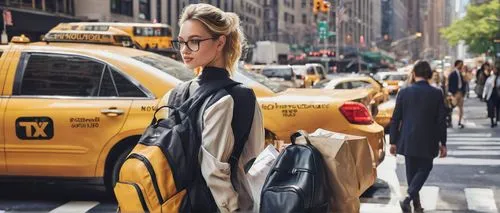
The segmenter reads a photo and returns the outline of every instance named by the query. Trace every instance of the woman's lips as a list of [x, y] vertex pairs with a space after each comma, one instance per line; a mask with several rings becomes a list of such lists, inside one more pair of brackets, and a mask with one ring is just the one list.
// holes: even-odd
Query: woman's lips
[[187, 63], [188, 63], [194, 59], [192, 58], [184, 58], [184, 62]]

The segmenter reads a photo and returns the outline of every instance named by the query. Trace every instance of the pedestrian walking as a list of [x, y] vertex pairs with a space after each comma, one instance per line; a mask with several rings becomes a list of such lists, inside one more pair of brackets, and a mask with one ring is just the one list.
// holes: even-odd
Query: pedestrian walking
[[422, 61], [416, 64], [413, 70], [412, 74], [415, 80], [414, 84], [401, 90], [397, 96], [395, 108], [391, 122], [390, 131], [390, 153], [394, 155], [397, 153], [405, 156], [406, 174], [408, 186], [407, 195], [400, 203], [403, 212], [411, 212], [411, 202], [413, 201], [415, 212], [424, 212], [420, 200], [419, 192], [426, 181], [433, 167], [433, 159], [440, 153], [440, 157], [446, 157], [447, 153], [446, 144], [446, 130], [444, 101], [443, 94], [441, 90], [432, 86], [428, 82], [432, 75], [431, 67], [428, 62]]
[[486, 101], [487, 103], [487, 107], [488, 117], [490, 118], [491, 122], [491, 126], [492, 128], [497, 126], [498, 121], [500, 121], [500, 115], [499, 117], [500, 111], [500, 80], [498, 76], [498, 70], [494, 68], [489, 77], [486, 81], [484, 86], [484, 90], [482, 95]]
[[468, 99], [470, 96], [469, 97], [470, 91], [470, 82], [472, 79], [472, 75], [473, 77], [472, 71], [469, 67], [464, 65], [462, 69], [462, 73], [461, 73], [463, 77], [465, 84], [465, 92], [464, 97]]
[[477, 70], [476, 75], [476, 84], [475, 91], [478, 96], [479, 99], [482, 100], [486, 98], [483, 95], [484, 88], [486, 81], [488, 77], [489, 68], [489, 64], [490, 63], [486, 62], [481, 65], [481, 67]]
[[454, 69], [450, 74], [448, 78], [448, 91], [454, 98], [456, 102], [456, 106], [458, 107], [459, 112], [458, 127], [462, 129], [465, 127], [462, 123], [462, 122], [464, 111], [463, 106], [464, 108], [464, 96], [466, 93], [466, 83], [464, 77], [461, 72], [462, 68], [463, 68], [464, 64], [462, 60], [457, 60], [454, 65]]
[[[253, 210], [253, 199], [246, 176], [245, 168], [252, 164], [252, 160], [264, 149], [264, 132], [262, 115], [254, 94], [251, 89], [240, 84], [233, 87], [223, 89], [206, 99], [199, 111], [199, 131], [201, 135], [201, 145], [198, 156], [202, 179], [190, 186], [191, 191], [195, 192], [189, 200], [192, 210], [202, 212], [231, 212], [240, 211], [247, 212]], [[186, 66], [191, 69], [202, 68], [197, 78], [189, 82], [188, 89], [180, 89], [185, 83], [175, 88], [164, 100], [168, 99], [169, 105], [177, 103], [175, 97], [190, 97], [196, 89], [205, 84], [215, 84], [219, 82], [232, 81], [230, 77], [232, 72], [237, 68], [237, 63], [241, 55], [244, 39], [244, 35], [240, 27], [240, 20], [237, 14], [229, 12], [225, 12], [218, 8], [208, 4], [191, 4], [184, 9], [179, 21], [180, 27], [178, 39], [173, 41], [174, 48], [180, 50], [182, 58]], [[250, 99], [253, 105], [246, 105]], [[252, 114], [253, 118], [248, 119], [248, 114]], [[191, 188], [197, 186], [200, 190]], [[188, 94], [181, 94], [184, 90]], [[208, 192], [208, 195], [203, 193], [198, 192]]]

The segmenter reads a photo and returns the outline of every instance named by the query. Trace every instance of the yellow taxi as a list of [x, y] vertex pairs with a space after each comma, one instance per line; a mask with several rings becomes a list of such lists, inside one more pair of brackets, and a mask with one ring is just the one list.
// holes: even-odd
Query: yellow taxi
[[389, 100], [389, 91], [385, 88], [377, 81], [370, 76], [359, 75], [353, 74], [336, 74], [334, 75], [330, 75], [328, 80], [323, 81], [314, 86], [314, 88], [321, 88], [327, 90], [346, 89], [350, 90], [354, 89], [355, 90], [360, 91], [364, 90], [369, 92], [370, 102], [366, 107], [371, 107], [372, 116], [376, 116], [378, 112], [378, 105]]
[[390, 124], [395, 106], [395, 100], [393, 99], [383, 103], [378, 106], [378, 113], [374, 118], [376, 122], [385, 128], [386, 134], [389, 130]]
[[297, 75], [303, 80], [303, 87], [308, 88], [312, 87], [313, 86], [319, 82], [326, 79], [326, 75], [325, 70], [321, 64], [317, 64], [311, 63], [313, 64], [297, 65], [293, 65], [292, 68], [296, 74]]
[[171, 59], [149, 52], [110, 45], [80, 43], [78, 39], [72, 42], [61, 41], [29, 43], [28, 38], [13, 38], [14, 43], [0, 47], [0, 86], [1, 90], [0, 103], [0, 131], [0, 175], [14, 178], [18, 176], [45, 177], [63, 177], [63, 179], [87, 179], [92, 181], [103, 182], [109, 187], [116, 180], [119, 166], [150, 122], [159, 100], [171, 89], [179, 83], [193, 78], [194, 74], [182, 64]]
[[380, 82], [382, 83], [383, 87], [387, 88], [389, 94], [394, 95], [398, 93], [400, 89], [400, 88], [404, 87], [409, 77], [409, 74], [404, 72], [380, 72], [376, 74], [375, 74], [374, 78]]
[[257, 97], [263, 113], [265, 130], [266, 130], [266, 140], [280, 140], [288, 142], [291, 134], [300, 129], [312, 132], [319, 128], [342, 133], [367, 137], [373, 152], [375, 163], [380, 163], [384, 158], [383, 144], [384, 136], [384, 131], [383, 127], [374, 122], [371, 114], [363, 103], [369, 95], [369, 91], [341, 90], [330, 91], [318, 89], [288, 89], [283, 91], [272, 81], [259, 74], [247, 71], [240, 67], [239, 71], [233, 74], [233, 78], [237, 81], [242, 82], [253, 89]]

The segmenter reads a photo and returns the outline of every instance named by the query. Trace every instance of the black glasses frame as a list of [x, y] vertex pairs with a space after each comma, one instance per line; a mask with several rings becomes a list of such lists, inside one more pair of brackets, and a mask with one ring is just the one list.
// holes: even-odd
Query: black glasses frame
[[[190, 51], [195, 52], [199, 51], [200, 47], [200, 43], [204, 41], [217, 39], [212, 37], [213, 38], [199, 39], [194, 39], [186, 41], [174, 40], [171, 41], [172, 47], [177, 50], [179, 51], [184, 47], [182, 46], [186, 46]], [[189, 42], [193, 42], [191, 41], [196, 41], [196, 49], [193, 48], [195, 47], [190, 47]]]

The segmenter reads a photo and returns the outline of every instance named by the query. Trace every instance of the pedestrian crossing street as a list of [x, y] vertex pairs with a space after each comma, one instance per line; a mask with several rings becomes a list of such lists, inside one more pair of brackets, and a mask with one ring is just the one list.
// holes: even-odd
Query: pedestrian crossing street
[[[445, 186], [425, 184], [420, 193], [421, 201], [424, 209], [428, 212], [452, 212], [456, 211], [461, 212], [499, 212], [500, 194], [500, 186], [478, 187], [469, 187], [475, 184], [473, 180], [469, 182], [449, 189]], [[439, 165], [445, 165], [457, 166], [457, 170], [460, 166], [491, 166], [496, 167], [500, 166], [500, 137], [495, 137], [490, 133], [463, 133], [456, 129], [448, 130], [447, 149], [448, 147], [448, 157], [444, 158], [436, 158], [434, 161], [434, 169], [440, 169]], [[404, 156], [393, 157], [389, 154], [384, 161], [378, 168], [378, 177], [387, 182], [391, 190], [390, 195], [383, 203], [369, 202], [362, 203], [360, 212], [365, 213], [379, 212], [390, 213], [397, 213], [401, 212], [399, 205], [400, 198], [406, 195], [406, 183], [399, 183], [398, 178], [394, 171], [397, 165], [404, 166]]]

